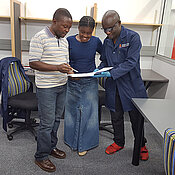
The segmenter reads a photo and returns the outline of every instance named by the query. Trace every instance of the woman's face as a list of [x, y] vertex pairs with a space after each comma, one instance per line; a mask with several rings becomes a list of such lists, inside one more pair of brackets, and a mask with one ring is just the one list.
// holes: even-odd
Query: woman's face
[[93, 30], [92, 28], [84, 26], [80, 26], [78, 27], [79, 31], [79, 38], [81, 42], [86, 42], [91, 38]]

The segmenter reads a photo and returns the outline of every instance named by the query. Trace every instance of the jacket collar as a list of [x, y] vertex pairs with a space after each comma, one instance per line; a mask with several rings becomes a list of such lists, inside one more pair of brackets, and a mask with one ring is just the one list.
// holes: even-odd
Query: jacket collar
[[125, 37], [126, 37], [127, 34], [126, 29], [124, 26], [121, 26], [121, 32], [119, 37], [122, 39]]
[[[116, 47], [122, 42], [123, 38], [125, 38], [127, 34], [126, 29], [124, 26], [121, 26], [121, 31], [119, 36], [116, 42], [115, 46]], [[107, 44], [108, 45], [111, 47], [114, 47], [114, 45], [112, 39], [105, 38], [107, 39], [105, 39]]]

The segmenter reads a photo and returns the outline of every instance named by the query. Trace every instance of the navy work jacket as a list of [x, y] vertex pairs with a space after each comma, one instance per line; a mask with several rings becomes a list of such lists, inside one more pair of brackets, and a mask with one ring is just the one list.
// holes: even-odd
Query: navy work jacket
[[146, 98], [147, 96], [146, 90], [140, 74], [140, 52], [142, 45], [140, 40], [140, 36], [137, 33], [122, 26], [120, 35], [115, 44], [114, 43], [111, 39], [106, 38], [104, 41], [103, 46], [103, 51], [101, 56], [100, 59], [102, 61], [99, 67], [100, 68], [111, 66], [114, 68], [110, 71], [111, 75], [111, 78], [107, 78], [105, 86], [106, 94], [106, 105], [110, 110], [115, 111], [115, 102], [116, 88], [118, 88], [119, 95], [122, 103], [123, 109], [124, 111], [128, 111], [136, 109], [132, 103], [131, 98]]
[[27, 75], [26, 75], [19, 59], [15, 57], [7, 57], [0, 60], [0, 84], [1, 100], [1, 115], [3, 118], [3, 128], [6, 132], [7, 130], [7, 123], [11, 121], [13, 118], [13, 116], [8, 115], [8, 75], [9, 77], [8, 71], [9, 67], [12, 62], [17, 62], [18, 66], [19, 66], [20, 70], [27, 81], [31, 82]]

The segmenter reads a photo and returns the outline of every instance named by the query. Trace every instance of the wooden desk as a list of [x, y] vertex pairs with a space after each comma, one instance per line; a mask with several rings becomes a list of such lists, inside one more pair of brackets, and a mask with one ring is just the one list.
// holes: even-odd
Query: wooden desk
[[154, 71], [150, 69], [141, 69], [141, 75], [142, 79], [144, 82], [146, 89], [147, 90], [153, 82], [160, 83], [168, 83], [169, 80], [163, 76]]
[[133, 98], [132, 101], [133, 103], [142, 115], [143, 117], [139, 118], [139, 122], [138, 120], [139, 125], [138, 130], [137, 137], [135, 140], [133, 155], [133, 162], [131, 162], [135, 165], [139, 165], [139, 159], [140, 151], [141, 139], [143, 128], [144, 118], [145, 118], [152, 123], [152, 124], [163, 137], [165, 129], [170, 128], [175, 128], [175, 99], [153, 99], [137, 98]]

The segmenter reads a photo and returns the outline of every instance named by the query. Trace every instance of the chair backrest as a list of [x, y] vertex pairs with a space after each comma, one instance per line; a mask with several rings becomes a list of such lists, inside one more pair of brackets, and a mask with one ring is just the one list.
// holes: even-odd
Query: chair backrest
[[105, 89], [105, 84], [107, 77], [100, 77], [99, 79], [98, 77], [98, 82], [101, 87]]
[[30, 82], [28, 82], [25, 78], [23, 74], [20, 70], [19, 66], [18, 66], [17, 62], [12, 62], [9, 67], [8, 70], [8, 75], [9, 73], [8, 80], [8, 95], [9, 97], [12, 96], [16, 95], [20, 93], [28, 91], [28, 90], [30, 87]]
[[[7, 130], [7, 123], [11, 121], [14, 117], [13, 115], [9, 115], [9, 111], [11, 111], [11, 108], [9, 108], [8, 103], [9, 96], [10, 97], [16, 95], [20, 93], [28, 91], [32, 91], [32, 84], [29, 78], [25, 74], [24, 70], [19, 59], [15, 57], [7, 57], [0, 60], [0, 82], [1, 102], [1, 115], [3, 118], [3, 128], [6, 132]], [[18, 118], [22, 118], [23, 115], [18, 113], [20, 117]]]

